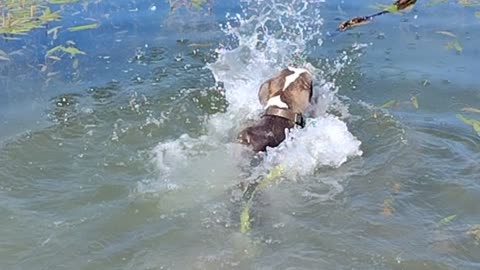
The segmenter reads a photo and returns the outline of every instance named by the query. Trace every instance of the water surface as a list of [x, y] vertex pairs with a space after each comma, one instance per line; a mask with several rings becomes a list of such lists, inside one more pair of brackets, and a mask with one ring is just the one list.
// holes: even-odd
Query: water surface
[[[98, 29], [76, 32], [62, 31], [56, 40], [41, 28], [18, 40], [0, 40], [1, 50], [14, 53], [9, 61], [0, 62], [0, 232], [0, 269], [476, 269], [480, 268], [479, 236], [474, 226], [480, 223], [480, 153], [480, 136], [456, 114], [480, 120], [480, 114], [461, 110], [466, 107], [480, 108], [480, 79], [474, 74], [479, 68], [480, 21], [473, 14], [479, 7], [463, 7], [454, 2], [433, 6], [421, 1], [411, 12], [401, 15], [384, 15], [368, 25], [340, 34], [334, 32], [340, 20], [374, 12], [375, 1], [223, 1], [214, 3], [212, 11], [178, 9], [171, 11], [165, 1], [101, 1], [64, 7], [64, 19], [49, 26], [71, 26], [95, 20], [101, 22]], [[251, 155], [234, 142], [237, 132], [259, 116], [262, 110], [256, 100], [258, 85], [288, 64], [306, 65], [315, 72], [315, 104], [306, 129], [294, 131], [280, 148], [270, 150], [263, 160], [252, 166]], [[240, 234], [240, 213], [244, 202], [238, 195], [237, 183], [264, 175], [280, 163], [288, 169], [283, 179], [257, 195], [252, 208], [252, 230], [247, 234]], [[66, 55], [42, 71], [47, 49], [70, 42], [87, 54], [71, 58]], [[445, 47], [456, 39], [462, 46], [461, 53]], [[450, 31], [455, 37], [436, 32]]]

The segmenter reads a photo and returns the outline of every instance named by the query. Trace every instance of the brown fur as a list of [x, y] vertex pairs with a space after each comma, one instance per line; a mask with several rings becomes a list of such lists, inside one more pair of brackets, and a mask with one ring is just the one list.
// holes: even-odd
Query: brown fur
[[275, 147], [279, 145], [285, 138], [285, 129], [289, 129], [294, 127], [294, 124], [290, 121], [284, 118], [273, 116], [268, 115], [263, 117], [258, 123], [243, 130], [239, 135], [239, 139], [241, 143], [248, 145], [256, 152], [265, 151], [267, 147]]
[[[312, 75], [307, 72], [303, 73], [284, 90], [284, 86], [286, 81], [286, 77], [294, 73], [294, 72], [286, 68], [274, 77], [268, 80], [261, 85], [258, 95], [260, 103], [265, 107], [271, 97], [279, 96], [282, 101], [288, 105], [289, 109], [296, 113], [303, 114], [309, 105], [312, 95]], [[277, 147], [285, 138], [285, 129], [289, 129], [293, 128], [295, 124], [289, 120], [278, 116], [264, 115], [259, 122], [241, 131], [238, 137], [239, 142], [243, 144], [248, 145], [256, 152], [265, 151], [267, 147]]]

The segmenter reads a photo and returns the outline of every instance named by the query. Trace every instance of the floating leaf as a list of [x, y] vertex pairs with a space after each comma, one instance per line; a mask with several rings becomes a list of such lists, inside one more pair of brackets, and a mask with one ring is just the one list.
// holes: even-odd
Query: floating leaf
[[462, 53], [463, 52], [463, 48], [459, 42], [460, 41], [456, 40], [454, 41], [448, 42], [446, 46], [447, 49], [455, 49], [458, 53]]
[[480, 241], [480, 225], [474, 225], [467, 233], [467, 234], [472, 236], [475, 240]]
[[250, 211], [250, 205], [247, 205], [243, 210], [241, 213], [240, 218], [240, 231], [241, 233], [245, 233], [249, 231], [251, 228], [250, 221], [249, 209]]
[[395, 100], [391, 100], [387, 102], [380, 107], [382, 108], [389, 108], [397, 105], [397, 101]]
[[192, 4], [193, 7], [198, 8], [202, 8], [200, 7], [208, 1], [206, 0], [191, 0]]
[[77, 54], [86, 55], [86, 53], [73, 46], [65, 47], [61, 45], [59, 45], [47, 51], [46, 56], [48, 57], [54, 53], [58, 51], [62, 51], [71, 55], [71, 57], [73, 57], [77, 55]]
[[70, 54], [72, 57], [78, 54], [85, 55], [86, 55], [86, 53], [82, 51], [81, 51], [75, 47], [71, 46], [72, 47], [62, 47], [62, 51], [63, 51]]
[[465, 123], [472, 126], [473, 128], [477, 133], [480, 137], [480, 121], [474, 119], [468, 118], [460, 114], [457, 114], [457, 117]]
[[51, 12], [50, 8], [46, 8], [43, 13], [39, 18], [43, 23], [47, 23], [51, 21], [57, 21], [61, 19], [61, 16], [59, 15], [59, 11], [53, 12]]
[[480, 5], [480, 0], [457, 0], [458, 4], [462, 5], [463, 6], [476, 6]]
[[438, 31], [435, 33], [447, 36], [454, 37], [455, 39], [456, 35], [450, 32], [446, 31]]
[[60, 49], [64, 47], [60, 45], [58, 46], [57, 46], [48, 50], [46, 54], [48, 56], [52, 54], [57, 51], [62, 50]]
[[394, 183], [392, 187], [392, 188], [394, 192], [395, 193], [399, 193], [401, 191], [401, 187], [402, 187], [400, 183]]
[[71, 32], [80, 31], [85, 30], [98, 28], [99, 24], [97, 23], [93, 23], [91, 24], [82, 25], [71, 27], [70, 27], [67, 29]]
[[395, 13], [399, 11], [398, 7], [394, 4], [393, 5], [387, 6], [384, 10], [389, 12], [391, 13]]
[[440, 220], [438, 224], [441, 225], [445, 225], [453, 221], [457, 216], [458, 215], [451, 215], [449, 216], [448, 216]]
[[279, 178], [281, 177], [284, 171], [284, 166], [278, 165], [272, 169], [266, 176], [260, 179], [252, 192], [245, 205], [240, 215], [240, 233], [247, 233], [251, 228], [251, 221], [249, 213], [255, 194], [268, 186], [273, 183]]
[[466, 108], [462, 108], [462, 111], [466, 112], [479, 113], [480, 113], [480, 109], [469, 107], [464, 107]]
[[480, 11], [476, 11], [475, 14], [475, 15], [479, 20], [480, 18]]
[[383, 215], [387, 217], [389, 217], [393, 215], [395, 211], [394, 207], [393, 206], [393, 199], [385, 199], [383, 203], [382, 212]]
[[415, 96], [414, 95], [411, 99], [411, 102], [414, 108], [417, 109], [419, 108], [418, 98]]

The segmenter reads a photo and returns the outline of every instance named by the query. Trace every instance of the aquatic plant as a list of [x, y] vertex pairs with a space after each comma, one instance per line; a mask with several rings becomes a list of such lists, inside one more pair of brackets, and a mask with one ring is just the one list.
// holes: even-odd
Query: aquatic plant
[[[27, 33], [34, 29], [42, 27], [52, 21], [57, 21], [61, 19], [60, 11], [52, 11], [48, 4], [53, 1], [39, 0], [4, 0], [0, 5], [0, 34], [3, 34], [4, 38], [12, 38], [12, 35], [22, 35]], [[74, 0], [65, 1], [62, 2], [77, 2]]]
[[[5, 0], [0, 3], [0, 34], [6, 39], [18, 39], [17, 35], [24, 35], [35, 29], [41, 28], [53, 21], [59, 21], [62, 17], [60, 13], [61, 10], [54, 11], [50, 10], [52, 5], [61, 5], [79, 3], [81, 0]], [[180, 6], [186, 6], [199, 9], [206, 5], [213, 5], [213, 0], [169, 0], [169, 3], [171, 10]], [[98, 28], [99, 24], [97, 23], [91, 23], [93, 24], [80, 25], [68, 28], [71, 32]], [[84, 3], [88, 3], [88, 1], [84, 1]]]
[[478, 135], [480, 136], [480, 121], [471, 118], [465, 117], [465, 116], [461, 114], [457, 114], [457, 118], [458, 118], [466, 124], [470, 125], [477, 134]]
[[255, 197], [256, 193], [261, 191], [279, 179], [283, 174], [285, 169], [282, 165], [278, 165], [272, 169], [267, 175], [251, 184], [249, 182], [244, 193], [244, 197], [246, 201], [245, 205], [240, 215], [240, 233], [247, 233], [251, 229], [251, 225], [250, 210], [252, 206], [254, 197]]

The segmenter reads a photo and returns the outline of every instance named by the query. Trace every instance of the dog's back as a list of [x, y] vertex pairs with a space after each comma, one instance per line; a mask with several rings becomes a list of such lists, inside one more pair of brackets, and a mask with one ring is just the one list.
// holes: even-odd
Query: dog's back
[[303, 114], [309, 106], [313, 91], [312, 88], [312, 75], [308, 70], [298, 68], [288, 67], [272, 78], [262, 84], [258, 94], [260, 103], [264, 106], [265, 112], [260, 121], [254, 125], [243, 130], [239, 135], [239, 141], [244, 144], [251, 146], [254, 152], [265, 151], [267, 147], [277, 147], [285, 138], [285, 129], [291, 129], [296, 125], [303, 126]]

